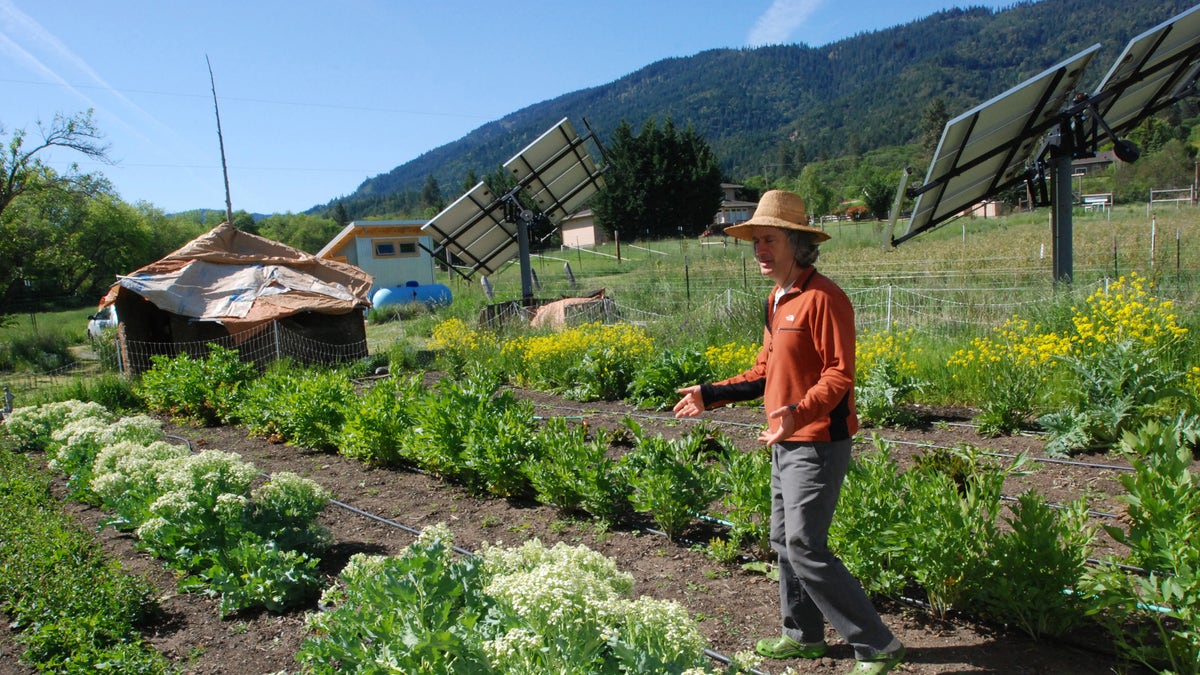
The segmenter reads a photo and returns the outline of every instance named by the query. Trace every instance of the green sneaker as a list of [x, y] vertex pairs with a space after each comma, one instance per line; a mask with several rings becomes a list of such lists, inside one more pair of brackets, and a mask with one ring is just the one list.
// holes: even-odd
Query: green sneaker
[[901, 647], [892, 652], [880, 654], [868, 660], [859, 660], [856, 665], [847, 675], [883, 675], [889, 672], [897, 665], [901, 662], [905, 654], [905, 649], [902, 645]]
[[784, 659], [797, 658], [816, 659], [824, 656], [827, 650], [827, 646], [824, 642], [812, 643], [803, 643], [786, 636], [759, 640], [756, 645], [757, 654], [774, 659]]

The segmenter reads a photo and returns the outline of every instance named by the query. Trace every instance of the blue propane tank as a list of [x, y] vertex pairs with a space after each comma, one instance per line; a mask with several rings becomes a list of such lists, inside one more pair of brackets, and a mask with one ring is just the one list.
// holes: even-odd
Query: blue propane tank
[[420, 284], [414, 281], [409, 281], [405, 285], [378, 289], [373, 295], [371, 299], [373, 306], [380, 307], [391, 305], [399, 305], [420, 302], [431, 306], [449, 304], [452, 299], [451, 289], [443, 284]]

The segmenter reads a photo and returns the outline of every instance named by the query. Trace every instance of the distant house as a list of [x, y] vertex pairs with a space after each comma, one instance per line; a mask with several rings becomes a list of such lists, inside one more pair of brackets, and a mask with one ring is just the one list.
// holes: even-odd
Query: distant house
[[352, 264], [374, 277], [372, 295], [379, 289], [404, 286], [414, 282], [421, 285], [434, 284], [434, 262], [429, 250], [434, 246], [432, 238], [422, 233], [423, 220], [381, 220], [377, 221], [352, 221], [317, 253], [317, 257]]
[[562, 246], [566, 248], [580, 248], [594, 246], [598, 244], [608, 243], [609, 238], [606, 232], [596, 224], [593, 210], [585, 209], [564, 219], [560, 224], [562, 236]]
[[750, 219], [757, 205], [755, 202], [742, 201], [735, 198], [736, 190], [742, 188], [741, 184], [722, 183], [721, 187], [724, 195], [720, 208], [714, 216], [713, 224], [715, 230], [722, 230], [726, 226], [740, 223]]

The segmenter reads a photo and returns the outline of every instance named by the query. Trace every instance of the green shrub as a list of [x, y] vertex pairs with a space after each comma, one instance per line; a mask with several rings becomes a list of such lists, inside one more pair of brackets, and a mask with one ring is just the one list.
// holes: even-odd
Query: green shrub
[[903, 478], [898, 466], [891, 456], [889, 445], [876, 434], [873, 438], [874, 451], [855, 455], [851, 461], [838, 503], [836, 516], [832, 522], [829, 538], [831, 548], [836, 551], [847, 568], [873, 593], [890, 597], [898, 597], [908, 583], [902, 558], [904, 551], [894, 544], [907, 514], [905, 510]]
[[290, 364], [279, 362], [271, 367], [266, 373], [246, 386], [236, 413], [251, 433], [269, 437], [275, 436], [294, 445], [320, 450], [336, 449], [347, 414], [359, 401], [353, 385], [343, 372], [318, 368], [296, 369]]
[[721, 502], [727, 510], [727, 517], [732, 524], [729, 537], [734, 544], [748, 542], [754, 547], [758, 556], [765, 558], [771, 553], [770, 534], [770, 521], [772, 506], [771, 483], [772, 461], [769, 449], [756, 449], [746, 453], [732, 448], [727, 454], [723, 470], [720, 474], [721, 486]]
[[[1200, 511], [1200, 477], [1191, 470], [1194, 450], [1178, 428], [1153, 422], [1123, 437], [1122, 450], [1132, 462], [1135, 473], [1119, 477], [1125, 488], [1127, 530], [1111, 526], [1105, 528], [1114, 539], [1129, 546], [1131, 552], [1125, 561], [1112, 560], [1084, 577], [1080, 590], [1090, 597], [1091, 612], [1108, 631], [1118, 650], [1130, 659], [1154, 669], [1194, 675], [1200, 671], [1200, 563], [1200, 528], [1194, 516]], [[1120, 562], [1150, 570], [1146, 576], [1130, 574], [1119, 566]]]
[[573, 425], [561, 418], [550, 418], [538, 432], [536, 442], [540, 449], [538, 454], [525, 463], [524, 470], [539, 502], [552, 506], [564, 512], [569, 512], [582, 508], [599, 518], [607, 520], [614, 517], [619, 496], [614, 493], [613, 473], [617, 464], [607, 455], [611, 434], [601, 430], [591, 441], [587, 437], [587, 425]]
[[644, 435], [638, 426], [627, 421], [634, 433], [636, 447], [621, 458], [621, 469], [630, 487], [629, 500], [635, 511], [649, 513], [670, 539], [675, 540], [691, 525], [697, 515], [706, 512], [718, 492], [718, 486], [709, 472], [705, 447], [709, 438], [707, 428], [697, 426], [681, 439], [666, 439], [660, 435], [652, 437]]
[[1001, 623], [1015, 625], [1035, 639], [1066, 634], [1086, 622], [1085, 603], [1080, 595], [1073, 592], [1087, 567], [1096, 528], [1090, 524], [1086, 501], [1081, 498], [1060, 509], [1053, 508], [1044, 497], [1035, 493], [1020, 495], [1011, 515], [1004, 517], [1011, 529], [999, 532], [991, 543], [977, 589], [972, 590], [968, 604]]
[[485, 404], [473, 410], [466, 420], [467, 432], [462, 450], [465, 480], [474, 490], [505, 498], [530, 496], [532, 490], [523, 469], [524, 463], [538, 456], [541, 447], [535, 442], [535, 428], [532, 404], [518, 399], [511, 391], [502, 391], [487, 400]]
[[169, 358], [161, 355], [152, 357], [153, 368], [142, 374], [139, 392], [150, 409], [179, 417], [193, 419], [204, 424], [233, 421], [240, 404], [241, 390], [257, 374], [254, 365], [241, 360], [237, 352], [212, 344], [207, 358], [193, 358], [185, 353]]
[[638, 370], [629, 387], [627, 398], [630, 403], [640, 407], [663, 410], [673, 405], [679, 398], [677, 391], [680, 387], [714, 380], [714, 374], [707, 358], [697, 348], [667, 349], [660, 353], [646, 365]]

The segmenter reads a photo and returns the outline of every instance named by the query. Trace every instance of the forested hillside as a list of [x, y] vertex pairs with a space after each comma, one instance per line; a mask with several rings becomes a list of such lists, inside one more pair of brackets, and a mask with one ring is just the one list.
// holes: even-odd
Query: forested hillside
[[938, 98], [952, 117], [1098, 42], [1103, 46], [1084, 79], [1084, 86], [1094, 88], [1131, 37], [1191, 7], [1195, 0], [1046, 0], [1018, 3], [1002, 11], [980, 8], [946, 10], [906, 25], [861, 34], [823, 46], [785, 45], [746, 49], [719, 49], [653, 63], [610, 84], [578, 91], [524, 108], [363, 183], [354, 193], [313, 208], [310, 213], [329, 213], [339, 203], [350, 218], [409, 211], [430, 176], [452, 195], [469, 175], [486, 175], [561, 118], [587, 119], [603, 140], [623, 119], [637, 126], [649, 118], [672, 118], [679, 127], [691, 126], [711, 144], [727, 176], [737, 180], [750, 175], [787, 176], [808, 161], [853, 155], [919, 141], [923, 111]]

